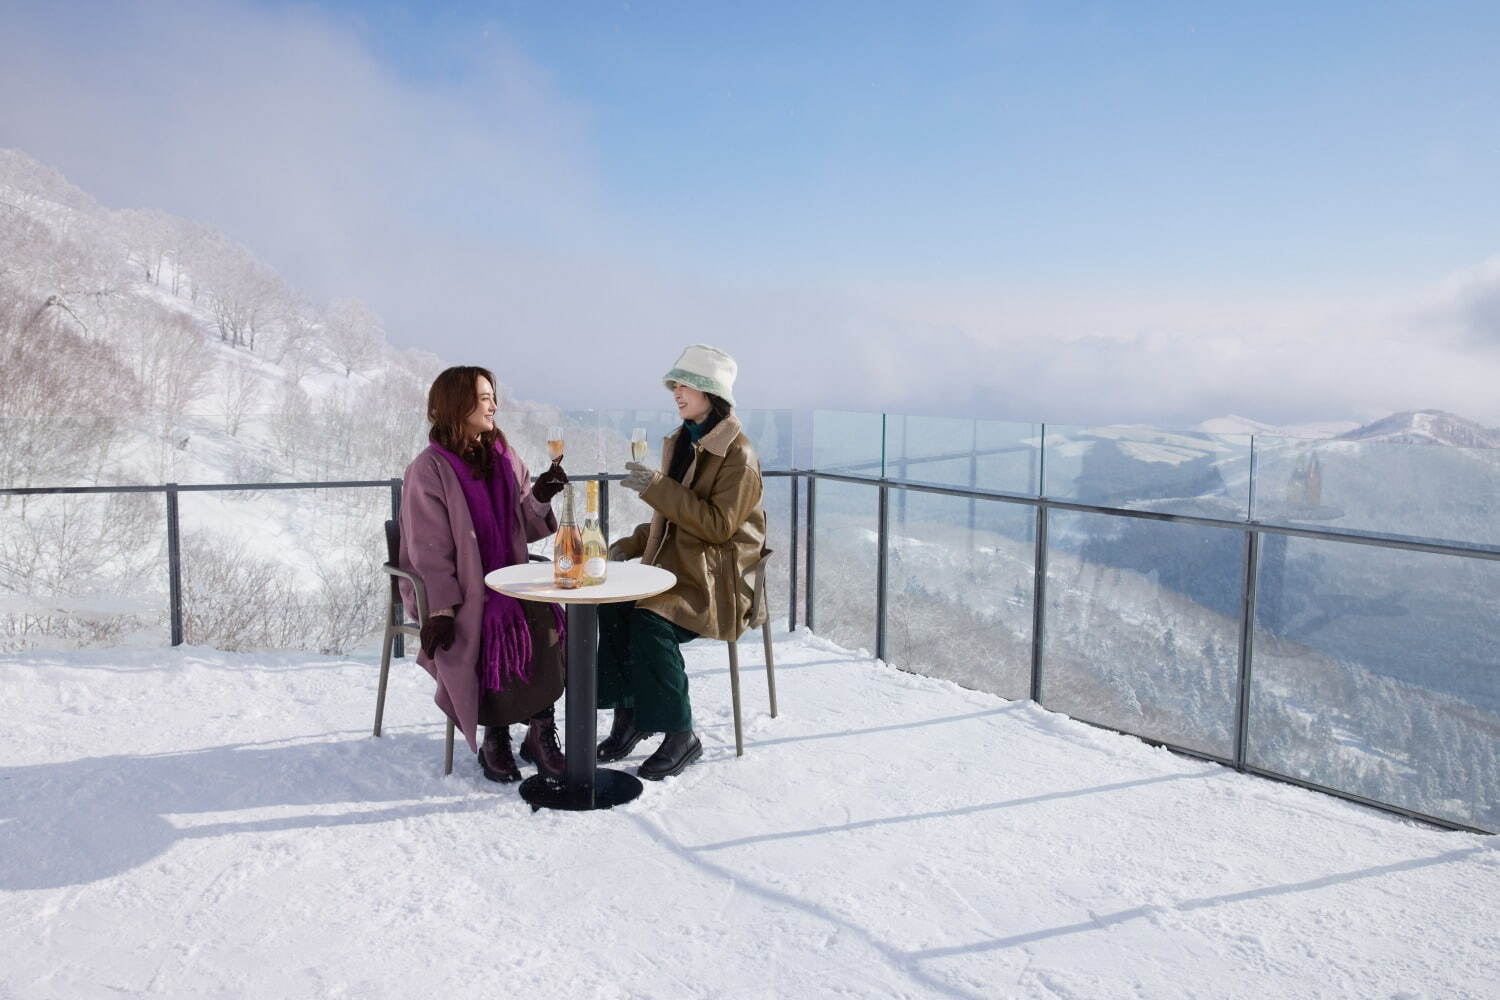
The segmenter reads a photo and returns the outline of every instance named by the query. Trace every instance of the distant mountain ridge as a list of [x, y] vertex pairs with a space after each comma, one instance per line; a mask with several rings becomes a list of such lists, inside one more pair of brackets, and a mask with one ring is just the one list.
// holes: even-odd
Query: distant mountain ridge
[[1214, 434], [1339, 440], [1403, 444], [1441, 445], [1471, 448], [1500, 448], [1500, 428], [1491, 428], [1461, 416], [1437, 409], [1398, 412], [1365, 424], [1349, 421], [1316, 422], [1279, 426], [1236, 415], [1214, 418], [1200, 422], [1196, 427], [1198, 431]]
[[1394, 414], [1337, 436], [1343, 440], [1405, 444], [1444, 445], [1471, 448], [1500, 448], [1500, 429], [1490, 428], [1463, 417], [1440, 410], [1417, 410]]

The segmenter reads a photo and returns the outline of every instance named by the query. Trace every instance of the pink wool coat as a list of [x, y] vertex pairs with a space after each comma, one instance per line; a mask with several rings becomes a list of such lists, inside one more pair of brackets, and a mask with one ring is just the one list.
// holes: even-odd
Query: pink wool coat
[[[433, 658], [418, 651], [417, 662], [433, 675], [437, 685], [434, 701], [464, 734], [473, 753], [478, 751], [477, 728], [481, 688], [479, 675], [482, 611], [486, 589], [478, 544], [462, 486], [449, 462], [429, 447], [416, 457], [405, 470], [400, 515], [400, 567], [418, 575], [424, 582], [431, 612], [455, 606], [455, 639], [450, 649], [437, 649]], [[529, 473], [517, 454], [510, 452], [517, 478], [516, 495], [521, 498], [513, 522], [512, 557], [517, 562], [526, 560], [526, 544], [554, 534], [558, 525], [550, 506], [537, 501], [531, 494]], [[401, 590], [407, 615], [415, 621], [417, 609], [410, 585], [402, 579]]]

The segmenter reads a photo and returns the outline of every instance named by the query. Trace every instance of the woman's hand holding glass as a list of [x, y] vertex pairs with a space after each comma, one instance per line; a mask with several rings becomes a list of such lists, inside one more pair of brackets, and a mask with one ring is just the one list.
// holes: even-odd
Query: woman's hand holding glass
[[659, 473], [645, 466], [635, 462], [626, 463], [627, 475], [622, 481], [622, 486], [638, 493], [644, 493], [651, 485], [659, 475]]

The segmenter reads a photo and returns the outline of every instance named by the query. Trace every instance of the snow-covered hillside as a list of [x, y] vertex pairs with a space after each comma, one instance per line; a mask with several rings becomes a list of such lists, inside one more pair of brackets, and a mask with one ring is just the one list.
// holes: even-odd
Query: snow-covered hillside
[[[426, 437], [425, 396], [440, 359], [388, 345], [379, 317], [357, 301], [310, 302], [243, 247], [210, 228], [156, 211], [107, 210], [55, 172], [14, 150], [0, 150], [0, 413], [0, 487], [373, 480], [397, 477]], [[337, 652], [361, 641], [380, 618], [381, 521], [391, 515], [388, 489], [334, 491], [184, 493], [181, 502], [185, 631], [189, 640], [234, 649], [301, 647]], [[161, 495], [0, 497], [0, 648], [109, 642], [161, 643], [167, 618], [166, 525]], [[569, 421], [543, 409], [512, 413], [504, 423], [524, 457], [541, 462], [545, 424]]]

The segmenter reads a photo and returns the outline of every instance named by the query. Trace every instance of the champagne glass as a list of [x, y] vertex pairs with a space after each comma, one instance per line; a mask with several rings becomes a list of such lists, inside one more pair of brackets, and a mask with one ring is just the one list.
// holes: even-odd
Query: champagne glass
[[647, 441], [645, 428], [637, 427], [632, 430], [630, 441], [631, 452], [634, 462], [643, 463], [647, 453]]
[[547, 445], [550, 458], [555, 463], [563, 457], [564, 451], [564, 440], [563, 427], [559, 425], [551, 425], [547, 431]]

